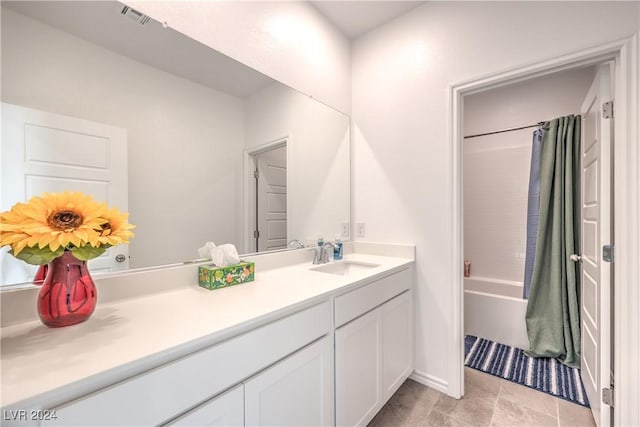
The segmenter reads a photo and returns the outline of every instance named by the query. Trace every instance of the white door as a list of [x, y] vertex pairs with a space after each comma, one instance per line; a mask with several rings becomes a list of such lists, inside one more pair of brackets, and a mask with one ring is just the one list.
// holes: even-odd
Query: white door
[[[112, 207], [117, 207], [125, 213], [128, 209], [126, 130], [107, 125], [10, 104], [2, 103], [1, 179], [1, 210], [8, 210], [14, 204], [45, 192], [61, 192], [65, 190], [81, 191], [92, 196], [99, 201], [105, 201]], [[32, 280], [35, 268], [7, 254], [6, 250], [0, 254], [2, 284], [17, 283]], [[89, 262], [91, 272], [128, 269], [129, 253], [127, 245], [120, 245], [107, 250], [105, 254]], [[118, 254], [125, 255], [122, 262], [115, 261]]]
[[337, 329], [335, 333], [336, 381], [336, 425], [341, 426], [365, 426], [371, 421], [382, 404], [383, 396], [381, 374], [382, 369], [381, 334], [381, 310], [376, 309]]
[[327, 336], [297, 352], [245, 382], [245, 426], [326, 426], [333, 425], [333, 373], [331, 355], [331, 341]]
[[263, 152], [255, 156], [255, 161], [257, 173], [256, 189], [257, 193], [257, 226], [258, 234], [256, 252], [268, 250], [287, 248], [287, 180], [286, 145], [277, 148]]
[[603, 246], [612, 244], [611, 204], [612, 184], [611, 154], [612, 140], [612, 119], [603, 117], [603, 103], [611, 101], [611, 64], [604, 64], [599, 67], [598, 71], [581, 109], [583, 119], [582, 136], [581, 180], [582, 184], [581, 197], [582, 204], [581, 233], [581, 326], [582, 345], [581, 375], [591, 406], [595, 421], [601, 427], [610, 425], [611, 417], [611, 407], [603, 403], [601, 397], [602, 389], [610, 387], [611, 375], [611, 348], [610, 331], [612, 310], [610, 297], [612, 277], [611, 264], [603, 260]]

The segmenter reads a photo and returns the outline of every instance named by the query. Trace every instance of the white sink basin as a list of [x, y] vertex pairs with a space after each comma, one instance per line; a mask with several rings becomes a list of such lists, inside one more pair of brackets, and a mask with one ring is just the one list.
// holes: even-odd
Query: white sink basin
[[381, 264], [360, 262], [356, 261], [340, 261], [333, 263], [325, 264], [315, 267], [311, 268], [312, 271], [316, 271], [326, 273], [338, 275], [347, 275], [354, 272], [366, 270], [377, 267]]

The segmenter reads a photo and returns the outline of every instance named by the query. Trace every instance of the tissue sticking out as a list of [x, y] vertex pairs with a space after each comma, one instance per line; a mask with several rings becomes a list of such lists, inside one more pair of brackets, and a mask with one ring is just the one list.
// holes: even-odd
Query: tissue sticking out
[[199, 257], [210, 257], [214, 265], [203, 265], [199, 266], [198, 275], [198, 282], [201, 287], [211, 290], [235, 285], [244, 283], [253, 282], [255, 275], [255, 266], [253, 262], [240, 261], [236, 248], [233, 244], [225, 244], [217, 246], [212, 242], [207, 242], [204, 246], [198, 249]]
[[225, 244], [217, 246], [212, 242], [207, 242], [204, 246], [198, 249], [198, 253], [201, 258], [210, 258], [216, 266], [221, 267], [238, 264], [240, 261], [236, 247], [232, 244]]

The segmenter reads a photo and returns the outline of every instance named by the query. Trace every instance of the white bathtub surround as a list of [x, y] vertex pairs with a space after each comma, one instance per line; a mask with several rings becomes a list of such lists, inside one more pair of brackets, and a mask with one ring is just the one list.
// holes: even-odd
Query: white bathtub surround
[[465, 290], [464, 295], [465, 300], [464, 311], [464, 326], [465, 334], [488, 339], [500, 343], [527, 350], [529, 346], [525, 319], [527, 300], [484, 292]]
[[522, 299], [523, 285], [522, 281], [513, 281], [474, 276], [464, 279], [464, 328], [465, 334], [488, 339], [500, 343], [527, 350], [529, 346], [525, 320], [526, 310], [528, 300]]
[[[353, 253], [353, 245], [346, 244], [345, 259], [376, 264], [380, 266], [343, 276], [311, 271], [312, 250], [291, 251], [243, 257], [256, 263], [256, 280], [250, 283], [212, 291], [197, 286], [197, 264], [161, 270], [134, 273], [96, 280], [100, 295], [107, 294], [112, 301], [99, 301], [96, 311], [87, 322], [68, 328], [48, 329], [35, 319], [2, 328], [2, 408], [50, 408], [146, 371], [155, 366], [170, 362], [266, 324], [320, 304], [370, 282], [411, 267], [414, 261], [412, 246], [389, 246], [387, 253], [400, 253], [406, 257], [373, 255], [359, 250]], [[163, 291], [144, 294], [115, 295], [102, 288], [125, 284], [150, 289], [149, 282]], [[381, 245], [371, 245], [380, 252]]]
[[[472, 290], [521, 298], [526, 246], [527, 203], [533, 132], [535, 128], [520, 130], [465, 139], [463, 143], [464, 191], [464, 258], [472, 262], [472, 276], [480, 276], [487, 287], [483, 289], [479, 287], [481, 281], [474, 281]], [[542, 77], [467, 96], [464, 101], [464, 136], [533, 124], [569, 114], [578, 114], [583, 100], [593, 79], [594, 71], [592, 66]], [[515, 288], [504, 285], [519, 281], [519, 294], [514, 294]], [[465, 290], [471, 284], [465, 279]], [[504, 318], [509, 321], [518, 319]]]
[[481, 292], [515, 298], [522, 299], [523, 289], [523, 282], [519, 281], [503, 280], [484, 277], [472, 276], [464, 279], [464, 291], [470, 291]]

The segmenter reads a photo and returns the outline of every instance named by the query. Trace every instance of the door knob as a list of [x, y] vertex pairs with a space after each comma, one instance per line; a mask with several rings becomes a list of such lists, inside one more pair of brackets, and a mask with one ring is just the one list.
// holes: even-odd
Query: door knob
[[575, 262], [581, 262], [582, 258], [580, 255], [575, 254], [571, 254], [569, 259]]

